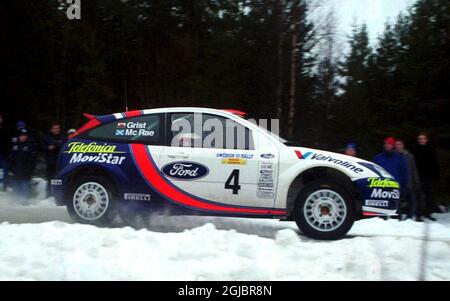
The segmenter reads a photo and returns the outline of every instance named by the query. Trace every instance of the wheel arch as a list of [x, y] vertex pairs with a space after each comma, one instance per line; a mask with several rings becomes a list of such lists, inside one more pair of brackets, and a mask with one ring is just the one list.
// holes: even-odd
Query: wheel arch
[[330, 167], [322, 166], [316, 167], [312, 167], [301, 172], [291, 183], [288, 190], [287, 198], [286, 202], [286, 206], [288, 213], [289, 219], [292, 219], [292, 216], [296, 199], [302, 190], [307, 184], [317, 180], [321, 180], [326, 179], [333, 181], [346, 190], [352, 197], [356, 216], [359, 216], [359, 214], [362, 210], [361, 204], [358, 200], [358, 193], [356, 188], [354, 184], [349, 176], [343, 172], [337, 169]]
[[84, 166], [81, 166], [71, 171], [67, 176], [65, 180], [66, 185], [64, 194], [66, 198], [70, 193], [72, 185], [76, 182], [76, 180], [83, 176], [93, 176], [100, 177], [104, 179], [110, 183], [114, 187], [112, 187], [117, 193], [117, 182], [114, 178], [105, 168], [95, 165], [88, 165]]

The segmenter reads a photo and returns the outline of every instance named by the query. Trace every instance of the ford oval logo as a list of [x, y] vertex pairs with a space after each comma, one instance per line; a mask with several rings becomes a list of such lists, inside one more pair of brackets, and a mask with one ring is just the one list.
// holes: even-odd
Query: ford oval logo
[[175, 162], [167, 164], [162, 167], [162, 172], [167, 176], [171, 178], [182, 180], [186, 180], [199, 179], [204, 177], [209, 174], [209, 169], [205, 166], [201, 164], [193, 162], [185, 161], [178, 161], [180, 162]]
[[272, 159], [276, 156], [274, 154], [268, 153], [264, 153], [266, 154], [261, 154], [261, 158], [266, 159]]

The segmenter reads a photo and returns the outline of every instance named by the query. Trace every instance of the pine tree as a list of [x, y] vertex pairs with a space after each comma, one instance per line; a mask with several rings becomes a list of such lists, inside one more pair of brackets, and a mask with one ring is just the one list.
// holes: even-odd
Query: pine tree
[[336, 106], [337, 116], [335, 125], [338, 139], [344, 143], [344, 141], [355, 141], [361, 145], [370, 145], [372, 142], [370, 133], [372, 132], [374, 123], [373, 116], [373, 112], [370, 110], [371, 104], [369, 89], [369, 74], [370, 68], [373, 62], [373, 56], [371, 47], [369, 45], [369, 39], [366, 25], [354, 26], [352, 35], [350, 38], [350, 52], [344, 59], [340, 66], [339, 74], [343, 82], [340, 86], [342, 93]]

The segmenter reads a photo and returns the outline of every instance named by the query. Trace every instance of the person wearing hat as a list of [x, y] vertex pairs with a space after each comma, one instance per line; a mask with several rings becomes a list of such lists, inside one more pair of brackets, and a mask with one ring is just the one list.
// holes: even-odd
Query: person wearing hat
[[349, 143], [348, 142], [344, 151], [344, 154], [348, 156], [355, 157], [357, 157], [357, 147], [356, 143], [350, 142]]
[[26, 123], [22, 120], [18, 120], [16, 123], [16, 129], [20, 131], [20, 130], [25, 129], [26, 129]]
[[30, 196], [30, 182], [32, 174], [35, 168], [36, 156], [36, 151], [34, 145], [29, 137], [27, 129], [23, 128], [18, 131], [17, 143], [13, 147], [9, 159], [9, 166], [12, 173], [12, 186], [20, 201], [25, 202]]
[[373, 162], [379, 165], [389, 172], [400, 185], [400, 188], [402, 195], [405, 190], [407, 186], [408, 180], [408, 172], [407, 163], [404, 157], [395, 151], [395, 141], [396, 141], [394, 137], [389, 137], [384, 140], [383, 151], [374, 157]]

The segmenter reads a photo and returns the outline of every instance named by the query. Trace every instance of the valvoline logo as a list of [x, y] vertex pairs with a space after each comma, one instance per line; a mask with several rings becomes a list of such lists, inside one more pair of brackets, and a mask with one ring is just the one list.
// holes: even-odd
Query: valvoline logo
[[182, 180], [188, 180], [199, 179], [205, 177], [209, 173], [209, 169], [205, 165], [198, 163], [187, 161], [180, 161], [176, 162], [170, 163], [162, 167], [162, 173], [171, 178]]

